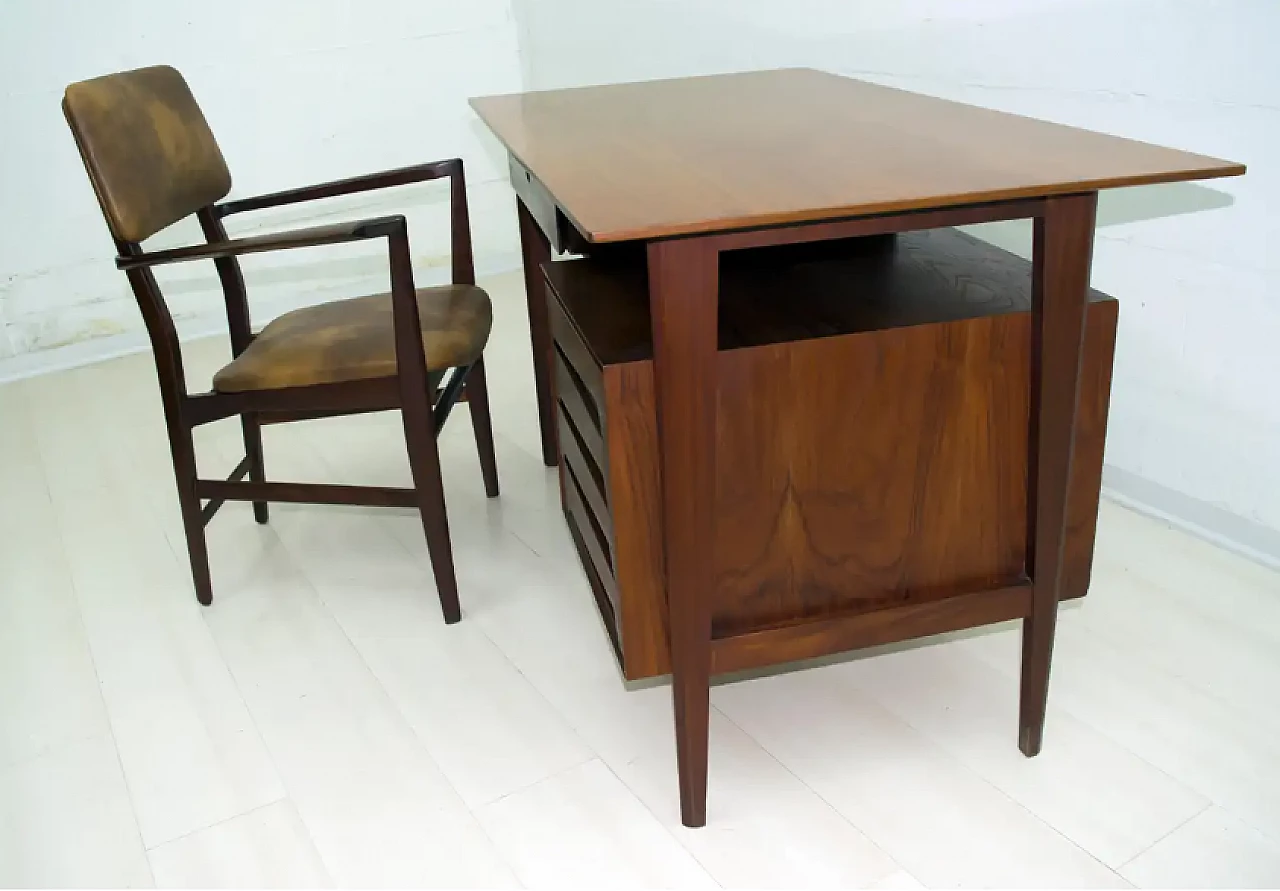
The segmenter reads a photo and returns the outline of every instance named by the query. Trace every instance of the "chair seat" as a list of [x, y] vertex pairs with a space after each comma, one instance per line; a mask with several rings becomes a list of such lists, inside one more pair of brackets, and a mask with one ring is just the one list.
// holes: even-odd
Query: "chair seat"
[[[242, 354], [216, 373], [213, 379], [214, 391], [227, 393], [266, 390], [394, 376], [397, 372], [391, 294], [380, 294], [315, 305], [286, 313], [269, 323]], [[466, 284], [417, 289], [416, 293], [428, 371], [437, 372], [470, 364], [480, 357], [489, 336], [493, 311], [486, 291]]]

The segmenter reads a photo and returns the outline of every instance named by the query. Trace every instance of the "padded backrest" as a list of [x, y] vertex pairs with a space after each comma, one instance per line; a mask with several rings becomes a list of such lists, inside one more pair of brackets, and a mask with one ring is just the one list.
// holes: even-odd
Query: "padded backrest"
[[108, 75], [72, 84], [66, 88], [62, 106], [113, 236], [119, 241], [139, 242], [175, 222], [224, 197], [231, 189], [230, 173], [207, 122], [181, 74], [169, 66], [156, 66]]

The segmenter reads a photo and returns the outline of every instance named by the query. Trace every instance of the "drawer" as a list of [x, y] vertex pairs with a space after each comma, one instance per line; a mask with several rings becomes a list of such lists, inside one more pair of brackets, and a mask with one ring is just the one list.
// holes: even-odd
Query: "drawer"
[[616, 581], [605, 533], [586, 504], [586, 499], [582, 484], [572, 466], [567, 464], [564, 468], [564, 509], [576, 532], [580, 547], [584, 552], [584, 562], [589, 562], [589, 572], [600, 585], [611, 606], [609, 618], [616, 628], [619, 599]]
[[547, 298], [552, 335], [561, 359], [577, 379], [584, 396], [590, 404], [589, 409], [595, 420], [597, 427], [601, 427], [602, 407], [605, 403], [602, 368], [599, 363], [587, 348], [581, 334], [569, 319], [552, 290], [548, 287]]
[[602, 431], [603, 425], [589, 395], [585, 393], [580, 380], [570, 369], [561, 353], [557, 350], [555, 356], [556, 392], [561, 411], [572, 418], [576, 432], [584, 447], [584, 452], [592, 457], [603, 478], [607, 468], [607, 457]]
[[[604, 439], [606, 402], [602, 369], [586, 346], [577, 328], [569, 319], [552, 289], [548, 285], [547, 294], [550, 322], [554, 345], [553, 362], [558, 410], [571, 419], [583, 457], [591, 460], [601, 480], [608, 476], [608, 457]], [[606, 489], [602, 481], [601, 492]]]
[[613, 549], [612, 524], [604, 476], [599, 466], [585, 451], [577, 426], [566, 413], [561, 412], [558, 417], [558, 430], [562, 459], [573, 472], [579, 484], [585, 501], [603, 532], [610, 566], [613, 566], [612, 553]]

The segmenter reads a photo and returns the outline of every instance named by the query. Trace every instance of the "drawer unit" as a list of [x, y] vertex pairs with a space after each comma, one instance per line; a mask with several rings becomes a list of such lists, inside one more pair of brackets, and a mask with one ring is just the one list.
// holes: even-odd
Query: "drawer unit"
[[[717, 375], [716, 538], [705, 545], [717, 585], [711, 595], [714, 640], [882, 611], [888, 622], [908, 608], [965, 593], [1026, 585], [1031, 324], [1030, 263], [957, 231], [943, 229], [878, 238], [736, 252], [722, 255]], [[661, 532], [661, 487], [644, 250], [620, 249], [544, 266], [553, 336], [564, 511], [587, 576], [628, 679], [669, 671]], [[1064, 597], [1081, 597], [1089, 587], [1118, 304], [1095, 290], [1089, 299], [1068, 515]], [[795, 657], [822, 655], [824, 638], [799, 634]]]

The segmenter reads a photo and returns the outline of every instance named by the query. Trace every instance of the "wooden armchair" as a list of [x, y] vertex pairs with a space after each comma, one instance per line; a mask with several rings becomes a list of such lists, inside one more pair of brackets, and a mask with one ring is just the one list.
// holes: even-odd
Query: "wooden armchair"
[[[487, 293], [476, 287], [462, 161], [453, 159], [218, 204], [230, 192], [230, 174], [214, 138], [182, 75], [170, 67], [150, 67], [87, 80], [67, 87], [62, 105], [118, 251], [116, 265], [125, 272], [142, 312], [154, 352], [196, 593], [202, 605], [213, 601], [204, 527], [226, 500], [252, 501], [257, 522], [268, 522], [268, 501], [418, 507], [425, 530], [445, 622], [457, 622], [460, 615], [436, 439], [456, 401], [468, 400], [487, 496], [497, 497], [498, 484], [482, 354], [493, 316]], [[260, 425], [390, 409], [401, 410], [414, 489], [266, 482]], [[452, 285], [415, 289], [405, 217], [391, 216], [229, 241], [221, 219], [231, 214], [440, 178], [451, 178]], [[367, 240], [385, 239], [389, 257], [390, 293], [322, 304], [287, 313], [253, 334], [238, 255]], [[210, 392], [188, 394], [175, 326], [151, 270], [156, 265], [212, 258], [224, 290], [233, 360], [215, 375]], [[193, 427], [237, 415], [241, 418], [246, 457], [225, 481], [198, 479], [192, 435]], [[208, 244], [148, 253], [139, 246], [143, 240], [194, 212]]]

